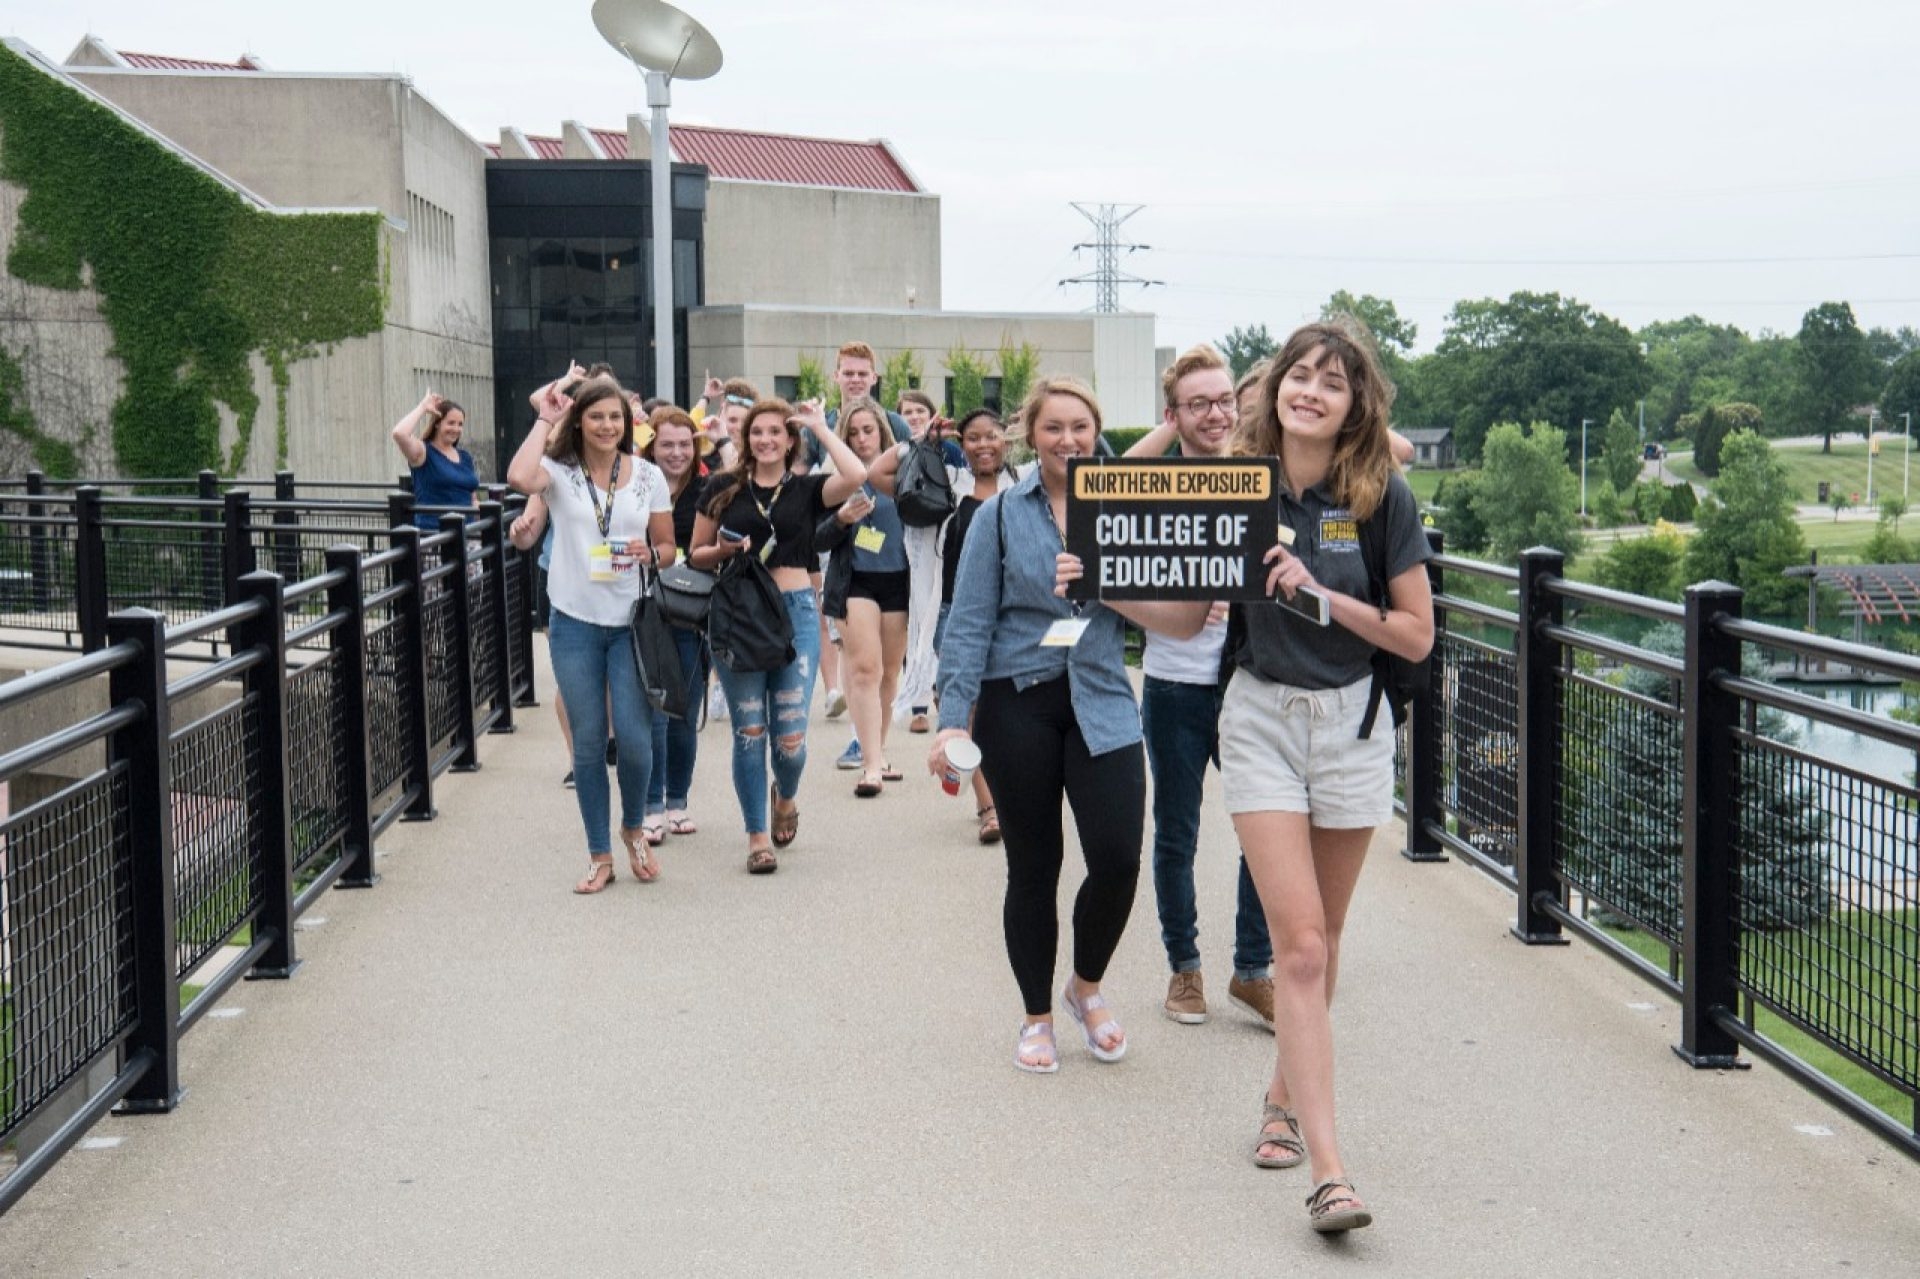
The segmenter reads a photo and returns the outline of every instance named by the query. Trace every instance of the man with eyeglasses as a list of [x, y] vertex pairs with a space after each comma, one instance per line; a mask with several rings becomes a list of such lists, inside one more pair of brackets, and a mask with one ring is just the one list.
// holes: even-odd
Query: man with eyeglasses
[[[1177, 640], [1146, 632], [1142, 713], [1145, 747], [1153, 778], [1153, 878], [1163, 939], [1172, 973], [1163, 1011], [1176, 1023], [1199, 1024], [1207, 1020], [1198, 937], [1194, 868], [1206, 767], [1217, 755], [1220, 659], [1226, 631], [1227, 606], [1216, 602], [1205, 627], [1191, 639]], [[1204, 344], [1182, 353], [1163, 374], [1164, 421], [1127, 451], [1127, 456], [1160, 457], [1175, 450], [1184, 457], [1215, 457], [1227, 454], [1237, 417], [1233, 378], [1220, 354]], [[1243, 856], [1240, 860], [1230, 1001], [1256, 1016], [1271, 1031], [1273, 1024], [1272, 946], [1261, 904]]]

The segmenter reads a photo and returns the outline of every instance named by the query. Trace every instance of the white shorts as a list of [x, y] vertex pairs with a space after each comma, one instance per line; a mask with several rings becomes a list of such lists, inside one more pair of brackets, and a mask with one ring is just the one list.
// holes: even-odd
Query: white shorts
[[1218, 728], [1223, 788], [1229, 813], [1294, 812], [1308, 814], [1313, 826], [1330, 829], [1366, 828], [1383, 824], [1392, 814], [1394, 734], [1390, 710], [1381, 706], [1369, 739], [1357, 736], [1368, 707], [1371, 677], [1342, 688], [1311, 690], [1267, 682], [1238, 669], [1226, 690]]

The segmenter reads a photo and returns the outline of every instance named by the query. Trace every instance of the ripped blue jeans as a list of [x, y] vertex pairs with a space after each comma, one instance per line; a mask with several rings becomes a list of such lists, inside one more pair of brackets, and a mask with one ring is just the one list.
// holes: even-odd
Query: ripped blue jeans
[[733, 742], [732, 777], [748, 835], [768, 831], [768, 710], [771, 705], [772, 776], [782, 800], [796, 799], [807, 756], [806, 733], [815, 684], [819, 646], [818, 612], [811, 588], [781, 593], [792, 625], [795, 659], [774, 672], [736, 673], [717, 663], [717, 674], [727, 698]]

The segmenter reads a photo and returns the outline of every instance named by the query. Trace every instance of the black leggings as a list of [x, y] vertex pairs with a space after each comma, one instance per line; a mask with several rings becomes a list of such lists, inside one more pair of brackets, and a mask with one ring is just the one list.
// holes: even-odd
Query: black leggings
[[1139, 743], [1091, 757], [1071, 707], [1068, 677], [1063, 676], [1018, 693], [1009, 679], [983, 682], [976, 705], [973, 732], [982, 753], [981, 768], [995, 801], [1009, 867], [1003, 919], [1008, 954], [1029, 1017], [1048, 1013], [1052, 1006], [1051, 984], [1058, 943], [1057, 894], [1063, 859], [1062, 794], [1071, 804], [1088, 873], [1075, 898], [1073, 970], [1087, 983], [1101, 980], [1120, 939], [1132, 907], [1141, 859], [1145, 805], [1144, 755]]

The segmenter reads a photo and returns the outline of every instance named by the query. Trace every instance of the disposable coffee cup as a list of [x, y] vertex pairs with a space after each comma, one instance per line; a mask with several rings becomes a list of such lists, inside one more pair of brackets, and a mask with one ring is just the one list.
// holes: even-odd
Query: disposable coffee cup
[[951, 796], [958, 796], [981, 761], [981, 752], [977, 744], [968, 739], [955, 739], [948, 742], [944, 749], [946, 764], [941, 780], [944, 791]]

